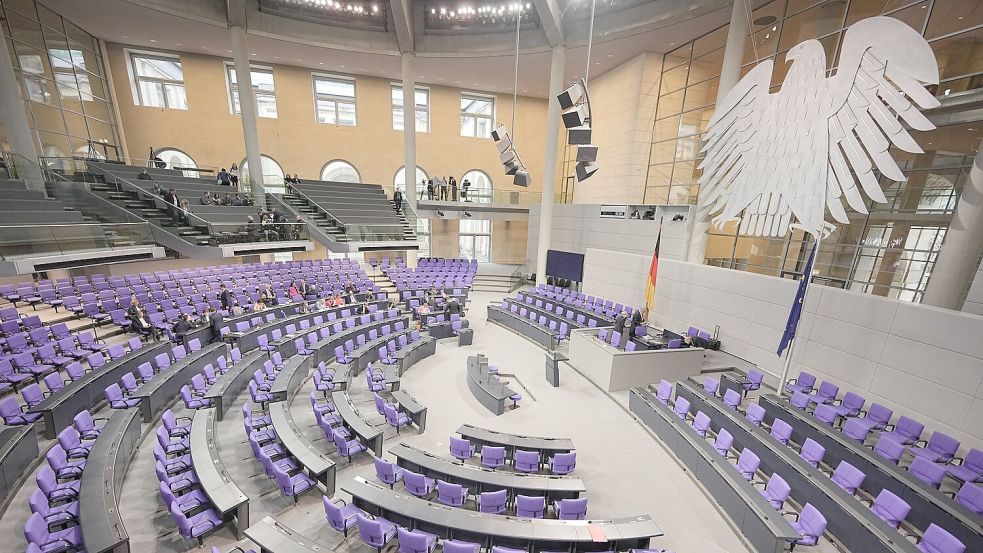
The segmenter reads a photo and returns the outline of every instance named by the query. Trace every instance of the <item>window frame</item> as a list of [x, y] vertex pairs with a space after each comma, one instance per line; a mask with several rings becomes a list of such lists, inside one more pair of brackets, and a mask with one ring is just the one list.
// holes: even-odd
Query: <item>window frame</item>
[[[314, 119], [317, 124], [332, 125], [339, 127], [358, 127], [358, 103], [357, 99], [358, 89], [357, 78], [352, 76], [314, 72], [311, 79], [314, 111]], [[347, 103], [348, 97], [330, 94], [320, 93], [317, 90], [317, 83], [319, 79], [323, 80], [350, 83], [353, 90], [351, 98], [351, 103], [353, 107], [354, 119], [351, 125], [340, 122], [338, 105], [340, 101]], [[332, 102], [334, 113], [335, 123], [323, 122], [319, 118], [320, 113], [319, 100]]]
[[[491, 115], [484, 115], [465, 112], [459, 105], [459, 127], [463, 127], [461, 120], [466, 117], [473, 119], [474, 121], [475, 134], [471, 135], [463, 133], [463, 129], [459, 129], [459, 133], [461, 137], [476, 138], [490, 138], [491, 131], [494, 129], [496, 116], [497, 104], [497, 96], [475, 92], [461, 91], [460, 96], [461, 102], [466, 98], [477, 100], [485, 100], [491, 102], [492, 111]], [[487, 118], [489, 135], [487, 136], [481, 136], [477, 134], [478, 122], [479, 119], [483, 120]]]
[[[277, 119], [279, 115], [276, 99], [276, 95], [275, 72], [272, 66], [249, 64], [251, 84], [253, 80], [251, 75], [255, 72], [268, 72], [273, 80], [273, 92], [259, 91], [255, 85], [253, 88], [257, 111], [257, 117], [271, 119]], [[239, 112], [235, 109], [239, 86], [237, 82], [233, 83], [232, 77], [235, 73], [235, 66], [234, 62], [227, 61], [224, 63], [227, 94], [227, 98], [229, 106], [229, 113], [232, 115], [241, 116], [241, 98], [239, 99], [240, 105]], [[272, 117], [261, 115], [259, 108], [259, 97], [262, 96], [271, 96], [277, 113]], [[235, 85], [235, 91], [232, 90]]]
[[[394, 131], [401, 132], [405, 129], [405, 97], [402, 84], [394, 82], [390, 84], [390, 96], [391, 106], [392, 128]], [[414, 123], [416, 122], [416, 118], [421, 111], [415, 101], [416, 93], [423, 92], [426, 96], [426, 103], [422, 111], [425, 115], [426, 123], [426, 127], [423, 131], [416, 127], [416, 133], [431, 133], [431, 93], [430, 88], [425, 86], [416, 86], [414, 90]], [[397, 107], [393, 100], [393, 93], [396, 89], [400, 90], [402, 98], [402, 105], [397, 106], [403, 113], [403, 125], [401, 129], [396, 127], [395, 111]]]
[[[172, 109], [186, 111], [190, 109], [187, 96], [186, 82], [182, 77], [181, 81], [140, 76], [136, 68], [136, 58], [143, 58], [158, 59], [164, 61], [177, 61], [181, 66], [183, 78], [184, 67], [180, 55], [159, 52], [125, 49], [125, 54], [127, 62], [127, 71], [130, 82], [134, 105], [141, 107], [148, 107], [156, 109]], [[164, 106], [155, 106], [144, 103], [140, 86], [141, 81], [159, 83], [163, 92]], [[185, 107], [170, 106], [168, 101], [167, 84], [174, 86], [179, 84], [183, 90]]]
[[[461, 240], [470, 241], [472, 257], [467, 259], [476, 259], [480, 262], [491, 262], [493, 242], [492, 237], [494, 224], [491, 219], [459, 219], [458, 228], [458, 244], [459, 250], [458, 255], [463, 257], [463, 252], [461, 248]], [[477, 243], [479, 238], [487, 238], [487, 260], [480, 259], [477, 254]], [[469, 230], [465, 231], [462, 227], [469, 224], [473, 225], [480, 223], [487, 223], [488, 228], [487, 232], [483, 231], [473, 231]]]
[[[355, 174], [358, 180], [355, 182], [362, 183], [362, 178], [360, 173], [354, 164], [345, 159], [336, 158], [326, 162], [322, 167], [319, 173], [319, 180], [326, 181], [324, 178], [324, 173], [328, 166], [334, 163], [343, 163], [349, 166]], [[328, 181], [331, 182], [348, 182], [346, 181]]]

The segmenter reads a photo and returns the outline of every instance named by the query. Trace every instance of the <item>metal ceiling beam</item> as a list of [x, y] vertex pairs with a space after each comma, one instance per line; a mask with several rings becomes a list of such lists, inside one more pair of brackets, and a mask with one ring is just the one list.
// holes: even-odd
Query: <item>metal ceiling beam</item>
[[534, 0], [534, 4], [539, 16], [540, 21], [548, 42], [551, 47], [561, 46], [563, 44], [561, 15], [561, 11], [555, 0]]
[[246, 28], [246, 4], [245, 0], [226, 0], [227, 18], [229, 27], [239, 27]]
[[413, 7], [411, 4], [412, 0], [390, 0], [390, 10], [394, 23], [394, 28], [400, 53], [414, 52], [415, 48], [414, 41], [413, 20]]

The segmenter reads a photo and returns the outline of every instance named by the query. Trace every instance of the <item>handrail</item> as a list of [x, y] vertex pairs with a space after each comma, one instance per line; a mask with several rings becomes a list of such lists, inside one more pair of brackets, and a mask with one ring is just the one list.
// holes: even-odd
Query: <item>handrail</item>
[[[131, 240], [136, 245], [151, 245], [157, 242], [151, 225], [145, 221], [137, 223], [85, 223], [67, 224], [63, 223], [43, 224], [0, 224], [0, 260], [6, 260], [28, 256], [56, 253], [62, 254], [87, 250], [102, 250], [115, 251], [121, 248], [112, 243], [106, 231], [112, 231], [122, 238]], [[11, 254], [10, 249], [23, 249], [21, 253]], [[64, 234], [67, 229], [72, 234]]]
[[510, 293], [513, 292], [528, 282], [528, 280], [525, 275], [528, 263], [524, 263], [515, 269], [510, 276]]
[[347, 227], [342, 221], [320, 206], [320, 205], [294, 186], [285, 185], [289, 194], [295, 194], [299, 196], [310, 204], [315, 208], [327, 214], [335, 223], [343, 228], [347, 235]]

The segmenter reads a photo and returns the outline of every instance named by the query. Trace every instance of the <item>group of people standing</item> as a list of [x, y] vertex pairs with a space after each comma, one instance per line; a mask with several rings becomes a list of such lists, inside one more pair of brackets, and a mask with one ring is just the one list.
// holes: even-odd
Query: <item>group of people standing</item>
[[233, 163], [228, 171], [224, 168], [221, 169], [217, 175], [217, 184], [225, 186], [229, 186], [238, 187], [239, 183], [239, 168], [237, 164]]
[[468, 190], [471, 185], [468, 179], [464, 180], [460, 188], [460, 198], [458, 183], [454, 176], [448, 177], [436, 177], [420, 183], [425, 186], [428, 201], [429, 200], [446, 201], [468, 201], [467, 196]]

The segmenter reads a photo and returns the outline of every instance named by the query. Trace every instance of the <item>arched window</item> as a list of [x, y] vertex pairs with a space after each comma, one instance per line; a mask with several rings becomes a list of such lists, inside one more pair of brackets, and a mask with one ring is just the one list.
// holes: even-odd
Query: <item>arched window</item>
[[467, 194], [467, 201], [475, 203], [492, 203], [493, 195], [492, 181], [489, 175], [479, 170], [469, 170], [462, 178], [460, 182], [462, 186], [466, 180], [470, 183]]
[[320, 180], [324, 181], [356, 183], [361, 183], [361, 178], [356, 168], [351, 164], [343, 160], [332, 160], [325, 164], [320, 173]]
[[[394, 189], [405, 192], [405, 165], [397, 171], [394, 177]], [[417, 194], [418, 195], [425, 189], [425, 185], [421, 188], [420, 183], [425, 183], [430, 178], [425, 170], [417, 165], [416, 172]]]
[[189, 155], [182, 151], [175, 148], [162, 148], [155, 153], [155, 157], [163, 161], [168, 169], [181, 169], [185, 177], [198, 178], [200, 174], [196, 171], [188, 170], [197, 168], [197, 164]]
[[[272, 158], [264, 154], [261, 157], [261, 162], [264, 185], [265, 192], [280, 194], [284, 193], [285, 189], [284, 184], [284, 172], [282, 167]], [[244, 178], [249, 177], [248, 161], [244, 159], [240, 165], [240, 172]]]

